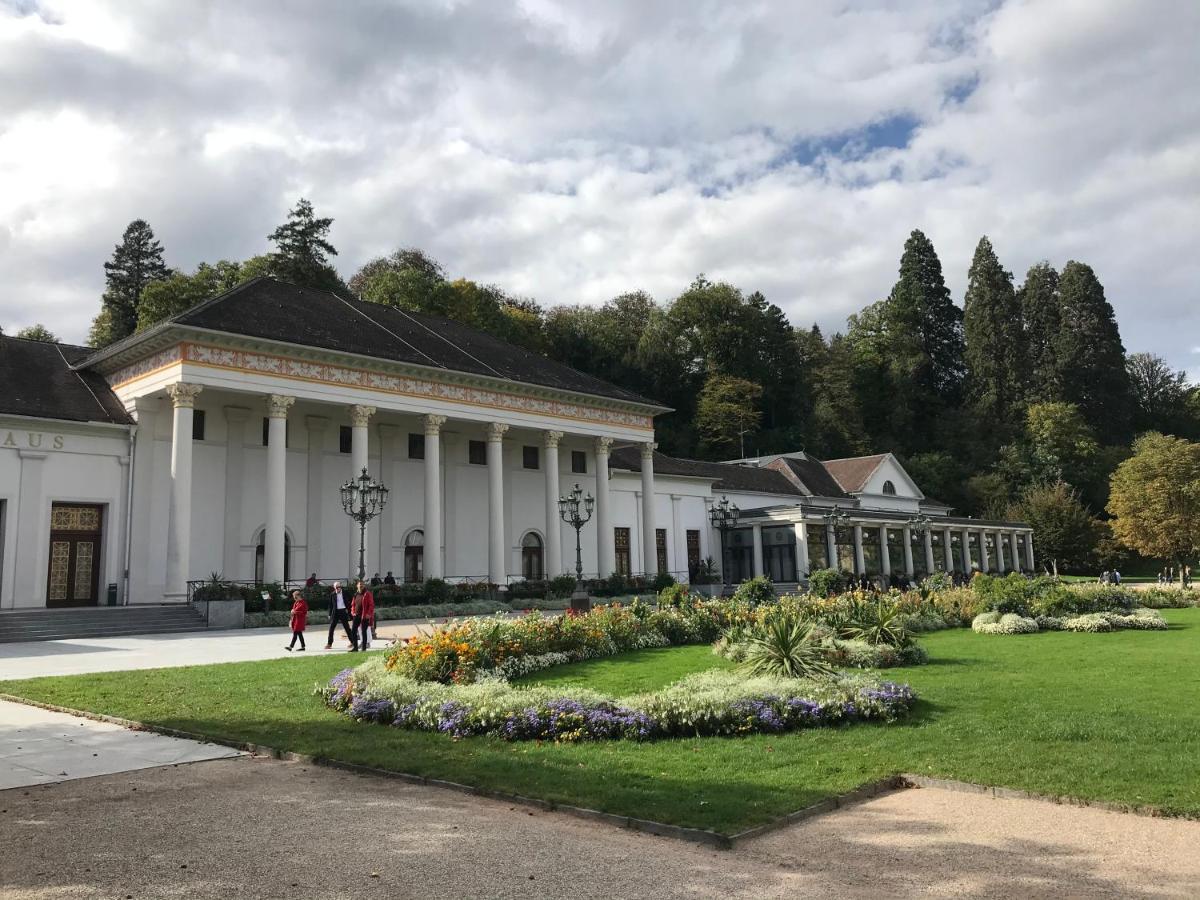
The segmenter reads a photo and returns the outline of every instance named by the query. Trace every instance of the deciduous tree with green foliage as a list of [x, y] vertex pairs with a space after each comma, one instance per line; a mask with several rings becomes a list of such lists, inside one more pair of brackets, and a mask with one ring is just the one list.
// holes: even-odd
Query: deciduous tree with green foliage
[[1050, 567], [1056, 574], [1060, 568], [1081, 569], [1089, 565], [1092, 552], [1101, 533], [1099, 524], [1092, 514], [1080, 500], [1076, 490], [1061, 480], [1051, 484], [1035, 485], [1026, 488], [1009, 512], [1010, 519], [1025, 522], [1032, 526], [1040, 558], [1050, 563]]
[[725, 375], [714, 374], [708, 378], [698, 400], [696, 416], [696, 427], [706, 448], [716, 455], [742, 454], [743, 435], [755, 432], [761, 421], [760, 403], [763, 393], [762, 387], [747, 380]]
[[138, 308], [142, 292], [150, 283], [167, 277], [170, 273], [163, 259], [163, 248], [146, 221], [138, 219], [130, 223], [125, 230], [120, 244], [116, 245], [111, 259], [104, 264], [106, 287], [102, 300], [102, 308], [92, 325], [89, 342], [92, 346], [101, 347], [126, 337], [135, 331], [138, 320]]
[[1193, 437], [1194, 422], [1189, 414], [1187, 377], [1185, 372], [1173, 370], [1162, 357], [1146, 352], [1129, 354], [1126, 363], [1134, 405], [1134, 427], [1137, 432], [1150, 430], [1178, 434], [1186, 432], [1180, 436]]
[[1112, 475], [1107, 509], [1112, 518], [1110, 524], [1113, 534], [1121, 543], [1145, 556], [1173, 561], [1178, 567], [1193, 564], [1200, 549], [1200, 443], [1157, 433], [1148, 433], [1135, 441], [1132, 456], [1120, 464]]
[[137, 330], [141, 331], [159, 322], [185, 311], [202, 302], [231, 289], [247, 279], [244, 275], [242, 265], [222, 259], [215, 264], [201, 263], [191, 275], [176, 270], [166, 278], [151, 283], [144, 288], [139, 305]]
[[29, 340], [55, 343], [59, 340], [50, 330], [40, 323], [22, 328], [16, 332], [15, 337]]

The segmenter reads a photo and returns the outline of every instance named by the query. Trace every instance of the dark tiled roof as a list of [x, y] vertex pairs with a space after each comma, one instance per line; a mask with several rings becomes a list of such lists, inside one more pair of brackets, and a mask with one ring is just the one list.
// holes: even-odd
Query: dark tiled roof
[[821, 461], [805, 455], [781, 457], [771, 462], [767, 467], [782, 470], [787, 478], [795, 482], [811, 496], [845, 498], [849, 495], [843, 490]]
[[131, 419], [104, 379], [96, 373], [72, 370], [72, 366], [94, 352], [89, 348], [0, 336], [0, 412], [25, 416], [73, 421], [129, 424]]
[[[267, 277], [253, 279], [172, 318], [169, 322], [216, 331], [479, 375], [489, 376], [568, 391], [657, 406], [661, 404], [444, 317], [405, 311], [385, 305], [345, 299], [330, 292], [306, 288]], [[121, 344], [135, 343], [137, 335]]]
[[[714, 491], [745, 491], [787, 495], [804, 496], [803, 491], [792, 483], [783, 473], [773, 469], [732, 464], [675, 458], [656, 452], [654, 456], [654, 474], [709, 478], [715, 479]], [[613, 450], [610, 456], [610, 468], [641, 472], [640, 449], [635, 447], [623, 447]]]
[[845, 492], [853, 493], [860, 492], [867, 480], [887, 454], [877, 454], [875, 455], [824, 461], [824, 466]]

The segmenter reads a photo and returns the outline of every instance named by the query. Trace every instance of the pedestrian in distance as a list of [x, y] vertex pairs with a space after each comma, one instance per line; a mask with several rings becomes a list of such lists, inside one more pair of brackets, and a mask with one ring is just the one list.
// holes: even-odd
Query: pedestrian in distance
[[338, 624], [342, 626], [348, 639], [351, 643], [352, 652], [358, 650], [356, 636], [351, 632], [349, 614], [349, 603], [343, 592], [340, 581], [335, 581], [330, 594], [329, 605], [329, 614], [330, 622], [327, 643], [324, 649], [329, 650], [333, 648], [333, 640], [335, 631]]
[[292, 595], [293, 603], [290, 618], [290, 626], [292, 633], [292, 640], [284, 649], [291, 651], [298, 640], [300, 652], [306, 650], [304, 635], [307, 622], [308, 606], [300, 590], [293, 590]]
[[383, 584], [383, 580], [377, 571], [372, 577], [370, 581], [371, 588], [378, 587]]
[[315, 572], [312, 572], [308, 578], [305, 583], [305, 587], [311, 587], [317, 584], [318, 580]]
[[[351, 608], [353, 615], [353, 632], [356, 646], [352, 649], [353, 653], [359, 649], [365, 652], [369, 647], [370, 633], [375, 614], [375, 606], [373, 593], [362, 582], [358, 581], [356, 593], [353, 598]], [[361, 633], [361, 641], [357, 640]]]
[[395, 586], [396, 584], [396, 580], [391, 570], [389, 570], [383, 581], [384, 585]]

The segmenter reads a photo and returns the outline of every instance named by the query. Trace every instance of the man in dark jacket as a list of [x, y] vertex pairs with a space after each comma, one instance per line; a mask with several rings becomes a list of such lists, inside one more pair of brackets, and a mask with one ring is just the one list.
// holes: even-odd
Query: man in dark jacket
[[326, 650], [332, 649], [335, 630], [339, 622], [342, 626], [351, 643], [353, 652], [358, 650], [356, 635], [351, 632], [349, 614], [349, 599], [343, 594], [341, 582], [334, 582], [329, 601], [329, 616], [330, 620]]

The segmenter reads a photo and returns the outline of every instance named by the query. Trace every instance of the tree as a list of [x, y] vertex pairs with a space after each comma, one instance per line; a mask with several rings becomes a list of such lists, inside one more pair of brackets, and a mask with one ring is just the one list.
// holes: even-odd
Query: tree
[[756, 431], [762, 418], [759, 406], [763, 393], [762, 387], [747, 380], [725, 375], [714, 374], [707, 379], [699, 397], [695, 421], [697, 429], [706, 447], [719, 454], [727, 455], [735, 452], [742, 456], [743, 434]]
[[192, 275], [174, 271], [166, 278], [147, 285], [143, 292], [139, 306], [137, 331], [141, 331], [161, 321], [183, 312], [204, 301], [232, 289], [244, 280], [241, 265], [235, 262], [221, 260], [215, 264], [201, 263]]
[[1087, 566], [1101, 533], [1100, 525], [1079, 498], [1077, 491], [1061, 480], [1050, 484], [1033, 485], [1025, 489], [1017, 502], [1009, 511], [1009, 518], [1030, 524], [1036, 537], [1041, 558], [1050, 560], [1053, 571], [1057, 574], [1059, 568], [1078, 569]]
[[1170, 433], [1177, 433], [1181, 426], [1186, 429], [1188, 416], [1187, 406], [1188, 388], [1185, 372], [1172, 370], [1165, 360], [1151, 353], [1142, 352], [1129, 355], [1126, 361], [1126, 368], [1129, 378], [1134, 407], [1134, 425], [1136, 431], [1155, 430]]
[[978, 243], [969, 271], [964, 307], [964, 324], [967, 397], [989, 456], [1001, 442], [1010, 438], [1020, 428], [1025, 396], [1028, 365], [1021, 311], [1012, 283], [1012, 275], [1002, 267], [988, 238], [984, 236]]
[[1125, 355], [1113, 309], [1105, 297], [1104, 290], [1090, 266], [1071, 260], [1064, 269], [1059, 282], [1061, 322], [1054, 344], [1055, 364], [1062, 400], [1077, 404], [1085, 418], [1102, 440], [1112, 443], [1127, 441], [1130, 433], [1131, 395]]
[[379, 257], [366, 263], [349, 281], [348, 286], [352, 293], [363, 299], [411, 309], [420, 309], [427, 296], [440, 284], [446, 281], [446, 272], [440, 264], [421, 249], [413, 247], [402, 247], [385, 257]]
[[1029, 367], [1029, 396], [1032, 401], [1052, 401], [1061, 399], [1055, 351], [1055, 344], [1060, 327], [1061, 315], [1058, 272], [1043, 260], [1029, 269], [1023, 284], [1017, 292], [1024, 326]]
[[169, 271], [163, 260], [163, 249], [147, 222], [137, 218], [126, 227], [121, 244], [116, 245], [111, 259], [104, 264], [106, 284], [101, 311], [93, 322], [88, 342], [98, 347], [120, 340], [133, 333], [137, 325], [139, 303], [142, 292], [147, 285], [168, 276]]
[[277, 247], [271, 255], [273, 273], [277, 278], [310, 288], [344, 294], [348, 291], [328, 259], [338, 253], [326, 237], [334, 219], [316, 217], [311, 203], [303, 197], [289, 213], [286, 222], [274, 230], [268, 238]]
[[29, 340], [56, 343], [60, 340], [42, 324], [38, 323], [33, 325], [23, 328], [16, 332], [15, 337]]
[[1142, 436], [1133, 444], [1133, 455], [1119, 465], [1110, 480], [1110, 494], [1107, 510], [1112, 517], [1110, 524], [1113, 534], [1121, 543], [1145, 556], [1172, 561], [1180, 568], [1191, 563], [1200, 549], [1200, 443], [1152, 432]]

